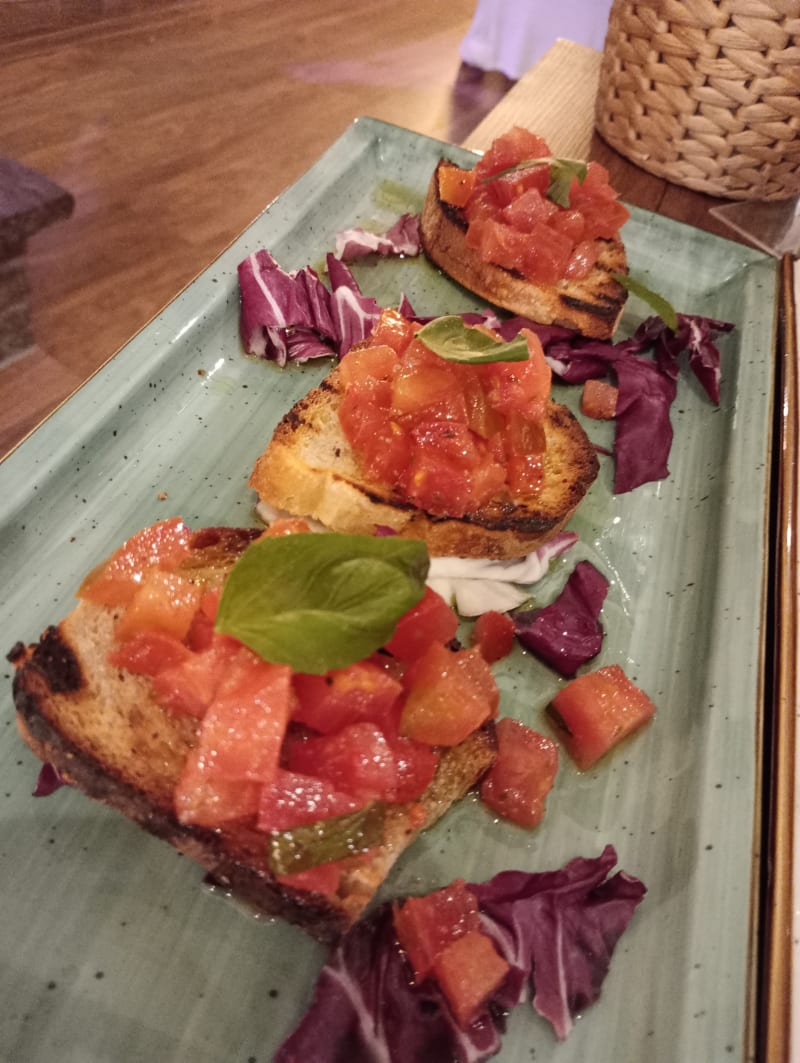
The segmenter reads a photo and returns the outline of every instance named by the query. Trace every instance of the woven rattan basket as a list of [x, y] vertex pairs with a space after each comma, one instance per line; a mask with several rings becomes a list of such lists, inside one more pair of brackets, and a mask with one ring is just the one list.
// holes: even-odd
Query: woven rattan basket
[[779, 200], [800, 194], [800, 0], [613, 0], [601, 69], [596, 114], [597, 131], [612, 147], [645, 170], [683, 186], [716, 196], [734, 199]]

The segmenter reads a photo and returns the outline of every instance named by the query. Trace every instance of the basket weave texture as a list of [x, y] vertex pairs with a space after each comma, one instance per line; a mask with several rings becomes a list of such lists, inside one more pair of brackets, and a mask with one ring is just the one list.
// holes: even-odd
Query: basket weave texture
[[613, 148], [645, 170], [676, 183], [715, 196], [734, 199], [777, 200], [800, 194], [800, 0], [614, 0], [602, 59], [596, 110], [596, 129]]

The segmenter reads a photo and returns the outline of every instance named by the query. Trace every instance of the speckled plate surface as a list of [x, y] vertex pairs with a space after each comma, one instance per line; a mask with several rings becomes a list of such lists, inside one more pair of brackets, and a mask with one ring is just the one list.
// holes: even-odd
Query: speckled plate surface
[[[684, 310], [735, 321], [737, 331], [723, 339], [722, 403], [716, 410], [687, 377], [679, 385], [669, 479], [614, 497], [608, 459], [573, 523], [581, 544], [549, 574], [540, 599], [550, 600], [580, 556], [593, 560], [613, 581], [602, 619], [608, 634], [598, 664], [621, 663], [659, 706], [654, 723], [590, 772], [579, 774], [564, 755], [545, 821], [533, 834], [498, 823], [469, 798], [406, 854], [386, 885], [384, 895], [437, 888], [457, 875], [481, 880], [504, 868], [553, 869], [577, 855], [594, 856], [612, 842], [622, 868], [642, 878], [650, 890], [616, 953], [600, 1002], [582, 1016], [568, 1041], [558, 1045], [548, 1025], [527, 1008], [513, 1014], [500, 1060], [570, 1063], [710, 1063], [749, 1059], [753, 1029], [754, 916], [760, 817], [760, 743], [773, 361], [774, 263], [762, 254], [635, 209], [624, 233], [632, 272]], [[2, 630], [6, 651], [66, 614], [81, 576], [135, 529], [158, 518], [180, 513], [191, 525], [254, 523], [247, 474], [282, 413], [326, 372], [328, 364], [282, 370], [244, 357], [238, 339], [237, 263], [249, 252], [267, 246], [286, 269], [321, 262], [339, 229], [358, 223], [385, 227], [403, 210], [416, 210], [443, 144], [362, 118], [219, 259], [0, 466]], [[8, 666], [2, 688], [0, 828], [0, 1059], [17, 1063], [205, 1063], [266, 1061], [297, 1021], [309, 998], [323, 951], [295, 928], [256, 920], [202, 886], [199, 869], [116, 814], [65, 788], [46, 799], [32, 799], [38, 764], [16, 737]], [[418, 313], [454, 312], [478, 305], [422, 261], [381, 261], [357, 270], [364, 290], [391, 306], [405, 290]], [[518, 651], [498, 668], [503, 710], [548, 731], [543, 711], [560, 680]], [[619, 333], [631, 332], [648, 310], [630, 299]], [[611, 427], [589, 424], [591, 438], [607, 445]], [[559, 388], [559, 397], [575, 407], [578, 394]]]

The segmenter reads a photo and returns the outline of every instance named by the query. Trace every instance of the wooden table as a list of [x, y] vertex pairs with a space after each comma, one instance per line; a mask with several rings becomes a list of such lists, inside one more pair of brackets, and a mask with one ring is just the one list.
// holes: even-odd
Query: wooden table
[[[800, 452], [798, 425], [798, 349], [796, 308], [800, 299], [800, 268], [787, 256], [775, 264], [779, 272], [780, 301], [776, 316], [776, 357], [779, 361], [775, 401], [782, 414], [776, 432], [781, 464], [775, 476], [776, 540], [784, 545], [775, 561], [772, 598], [777, 634], [767, 651], [766, 668], [772, 670], [775, 688], [767, 710], [767, 769], [764, 786], [771, 817], [764, 838], [768, 869], [764, 882], [762, 965], [759, 975], [759, 1058], [771, 1062], [800, 1058], [800, 1014], [793, 1020], [793, 1010], [800, 1010], [800, 991], [792, 985], [792, 941], [797, 939], [800, 914], [793, 925], [793, 911], [800, 908], [800, 868], [795, 868], [793, 849], [800, 852], [800, 810], [795, 804], [800, 787], [800, 771], [796, 782], [796, 707], [800, 702], [796, 639], [800, 568], [797, 540]], [[484, 151], [496, 136], [518, 123], [543, 136], [556, 156], [600, 161], [609, 170], [611, 182], [624, 201], [742, 243], [750, 243], [712, 215], [711, 209], [728, 201], [697, 193], [644, 172], [611, 149], [594, 130], [594, 109], [601, 59], [599, 51], [562, 39], [509, 92], [466, 139], [463, 146]]]

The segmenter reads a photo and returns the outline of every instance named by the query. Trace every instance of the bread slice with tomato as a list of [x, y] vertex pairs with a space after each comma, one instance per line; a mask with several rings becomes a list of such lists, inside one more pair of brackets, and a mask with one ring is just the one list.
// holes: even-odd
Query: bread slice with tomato
[[469, 365], [451, 363], [421, 349], [417, 325], [385, 310], [370, 339], [348, 353], [337, 367], [284, 416], [253, 468], [249, 483], [267, 507], [316, 520], [331, 530], [361, 534], [388, 533], [425, 541], [430, 555], [510, 559], [525, 556], [552, 538], [568, 522], [598, 473], [597, 453], [571, 410], [550, 398], [550, 373], [536, 336], [528, 334], [530, 357], [524, 362]]
[[613, 274], [627, 274], [627, 258], [619, 231], [629, 214], [609, 185], [607, 172], [597, 163], [580, 164], [552, 158], [546, 142], [519, 126], [496, 140], [471, 171], [441, 158], [430, 180], [420, 220], [421, 243], [427, 258], [460, 285], [496, 306], [540, 323], [568, 327], [590, 338], [609, 339], [616, 330], [628, 293]]
[[[18, 644], [8, 656], [15, 666], [14, 694], [19, 732], [28, 746], [68, 784], [120, 812], [201, 864], [212, 881], [258, 910], [296, 923], [321, 941], [333, 940], [356, 921], [403, 851], [481, 778], [495, 756], [491, 673], [475, 651], [445, 648], [458, 622], [447, 605], [427, 591], [405, 625], [397, 623], [388, 651], [324, 675], [302, 675], [286, 664], [270, 664], [232, 636], [214, 631], [215, 609], [234, 566], [262, 533], [253, 529], [215, 528], [192, 532], [180, 521], [168, 520], [138, 533], [84, 581], [76, 608], [32, 645]], [[402, 677], [423, 654], [421, 632], [457, 670], [454, 705], [470, 699], [475, 716], [448, 720], [449, 734], [433, 733], [429, 742], [400, 736], [396, 719], [399, 703], [405, 713], [415, 683]], [[384, 758], [385, 775], [349, 785], [347, 773], [363, 751], [352, 746], [360, 735]], [[324, 723], [338, 712], [338, 730]], [[414, 718], [406, 728], [418, 735]]]

